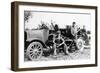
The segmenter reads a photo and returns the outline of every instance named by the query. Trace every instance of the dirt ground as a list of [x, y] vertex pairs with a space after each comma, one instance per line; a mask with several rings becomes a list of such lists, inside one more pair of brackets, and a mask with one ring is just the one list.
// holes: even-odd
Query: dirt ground
[[53, 60], [69, 60], [82, 59], [89, 59], [90, 57], [90, 49], [85, 49], [84, 52], [77, 51], [73, 53], [67, 54], [69, 55], [63, 55], [65, 54], [61, 53], [56, 56], [51, 55], [47, 57], [42, 57], [38, 60], [43, 60], [47, 61], [50, 60], [48, 61]]
[[[36, 60], [37, 61], [44, 61], [57, 60], [70, 60], [83, 59], [89, 59], [90, 57], [90, 48], [86, 49], [85, 48], [83, 52], [77, 51], [76, 51], [72, 53], [67, 54], [69, 55], [64, 55], [64, 53], [60, 53], [56, 56], [51, 55], [47, 57], [42, 56], [40, 59]], [[25, 60], [25, 61], [29, 61], [26, 57]]]

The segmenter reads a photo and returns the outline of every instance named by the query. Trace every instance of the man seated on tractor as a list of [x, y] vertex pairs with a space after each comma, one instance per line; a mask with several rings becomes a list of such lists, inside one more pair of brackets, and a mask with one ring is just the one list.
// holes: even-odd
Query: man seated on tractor
[[57, 55], [59, 53], [64, 52], [65, 55], [69, 54], [68, 53], [68, 48], [62, 35], [60, 30], [58, 30], [55, 36], [54, 43], [55, 41], [54, 46], [54, 55]]

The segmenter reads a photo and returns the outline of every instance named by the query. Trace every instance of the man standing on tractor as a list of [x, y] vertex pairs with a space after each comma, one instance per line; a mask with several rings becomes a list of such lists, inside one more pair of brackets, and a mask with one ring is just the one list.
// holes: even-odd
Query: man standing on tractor
[[74, 23], [73, 21], [71, 29], [71, 34], [73, 35], [73, 39], [77, 39], [77, 31], [78, 29], [75, 21]]

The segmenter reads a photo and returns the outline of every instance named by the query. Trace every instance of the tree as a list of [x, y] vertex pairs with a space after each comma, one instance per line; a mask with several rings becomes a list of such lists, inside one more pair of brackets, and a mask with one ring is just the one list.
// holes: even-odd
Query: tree
[[28, 21], [29, 17], [32, 15], [30, 11], [25, 11], [24, 14], [24, 21]]

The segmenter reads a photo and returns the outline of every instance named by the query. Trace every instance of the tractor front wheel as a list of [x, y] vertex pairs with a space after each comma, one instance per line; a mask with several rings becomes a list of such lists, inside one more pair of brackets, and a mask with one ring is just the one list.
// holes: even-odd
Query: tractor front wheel
[[78, 50], [81, 52], [83, 52], [84, 48], [84, 42], [82, 38], [78, 38], [76, 42]]

